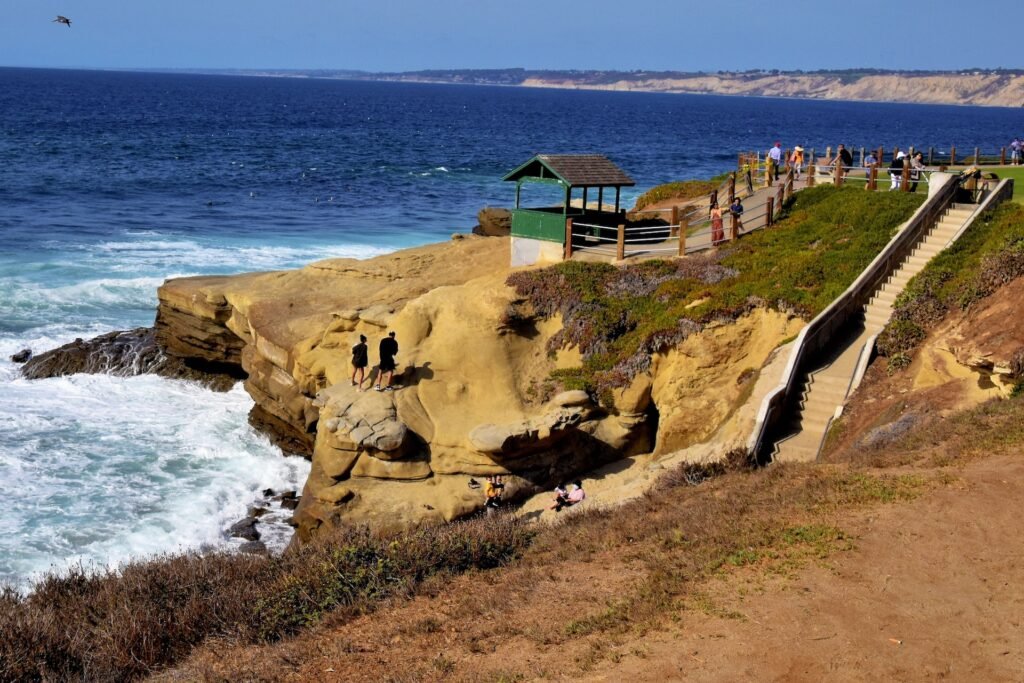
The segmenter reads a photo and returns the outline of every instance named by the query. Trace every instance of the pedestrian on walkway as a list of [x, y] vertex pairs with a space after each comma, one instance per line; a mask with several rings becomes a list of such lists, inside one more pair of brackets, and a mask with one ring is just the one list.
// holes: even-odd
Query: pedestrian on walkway
[[891, 179], [891, 186], [889, 191], [898, 191], [901, 186], [902, 178], [904, 167], [904, 160], [906, 155], [901, 151], [897, 149], [897, 152], [893, 159], [888, 169]]
[[798, 145], [793, 148], [790, 158], [790, 165], [794, 170], [794, 177], [798, 181], [803, 170], [804, 160], [804, 149]]
[[910, 169], [910, 186], [909, 190], [911, 193], [916, 192], [917, 187], [920, 180], [922, 172], [925, 168], [923, 161], [923, 153], [918, 151], [919, 152], [915, 152], [911, 160]]
[[1018, 137], [1014, 137], [1010, 144], [1011, 154], [1011, 165], [1019, 165], [1021, 161], [1021, 153], [1024, 148], [1024, 144]]
[[781, 142], [776, 141], [773, 146], [768, 152], [766, 156], [768, 163], [767, 173], [774, 174], [774, 180], [778, 181], [779, 175], [779, 167], [783, 164], [784, 154], [781, 146]]
[[737, 236], [742, 227], [741, 217], [744, 211], [743, 205], [739, 197], [737, 195], [729, 208], [730, 214], [733, 216], [736, 227], [736, 232]]
[[711, 223], [711, 233], [712, 247], [724, 241], [724, 232], [722, 211], [717, 202], [712, 202], [710, 213]]

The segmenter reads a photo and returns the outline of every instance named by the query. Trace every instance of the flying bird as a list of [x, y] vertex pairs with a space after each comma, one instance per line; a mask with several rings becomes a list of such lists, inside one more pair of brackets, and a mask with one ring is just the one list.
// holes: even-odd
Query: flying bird
[[71, 26], [71, 20], [63, 15], [58, 15], [53, 21], [53, 23], [59, 23], [64, 24], [70, 28]]

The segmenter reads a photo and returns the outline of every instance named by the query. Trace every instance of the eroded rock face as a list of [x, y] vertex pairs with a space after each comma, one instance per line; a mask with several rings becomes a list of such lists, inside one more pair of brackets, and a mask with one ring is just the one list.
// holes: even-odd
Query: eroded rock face
[[1021, 361], [1024, 357], [1024, 322], [1019, 314], [1019, 303], [1024, 297], [1024, 278], [1019, 278], [972, 305], [968, 312], [951, 314], [931, 333], [921, 347], [909, 369], [913, 377], [913, 389], [920, 390], [946, 385], [955, 410], [965, 409], [988, 399], [1008, 396], [1021, 377]]
[[[615, 395], [615, 408], [600, 408], [585, 391], [565, 391], [544, 402], [542, 388], [554, 368], [579, 366], [580, 356], [572, 349], [550, 356], [546, 344], [562, 328], [559, 320], [536, 320], [523, 329], [511, 329], [503, 322], [516, 294], [504, 284], [508, 271], [508, 242], [472, 237], [363, 261], [340, 259], [321, 262], [296, 271], [167, 281], [160, 289], [159, 337], [171, 354], [239, 365], [248, 376], [245, 386], [256, 402], [250, 420], [271, 432], [284, 448], [312, 457], [311, 471], [292, 519], [301, 540], [344, 520], [388, 527], [461, 518], [482, 508], [484, 495], [469, 483], [494, 474], [505, 477], [505, 499], [515, 501], [626, 455], [675, 447], [710, 435], [745, 390], [737, 378], [759, 368], [774, 347], [802, 324], [779, 314], [756, 313], [732, 328], [713, 329], [690, 336], [686, 345], [652, 363], [652, 370]], [[399, 345], [394, 392], [360, 391], [351, 384], [351, 348], [361, 334], [368, 338], [371, 365], [363, 387], [376, 383], [377, 344], [392, 330]]]

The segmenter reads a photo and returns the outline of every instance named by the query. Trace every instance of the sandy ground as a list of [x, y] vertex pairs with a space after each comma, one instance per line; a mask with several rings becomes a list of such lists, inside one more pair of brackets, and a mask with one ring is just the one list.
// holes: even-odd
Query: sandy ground
[[515, 681], [538, 680], [639, 681], [1024, 681], [1024, 561], [1024, 535], [1019, 526], [1019, 511], [1024, 509], [1024, 458], [1011, 454], [978, 459], [962, 469], [948, 468], [944, 481], [910, 503], [876, 504], [852, 514], [838, 511], [837, 520], [852, 539], [852, 547], [788, 572], [766, 573], [751, 566], [725, 573], [700, 587], [706, 609], [692, 607], [671, 616], [664, 628], [615, 636], [565, 638], [565, 625], [577, 599], [584, 614], [623, 595], [641, 574], [629, 558], [604, 552], [577, 562], [568, 560], [548, 569], [513, 568], [494, 586], [488, 574], [458, 577], [410, 600], [394, 600], [374, 614], [272, 648], [206, 647], [197, 667], [168, 672], [160, 680], [224, 680], [356, 681]]
[[1020, 510], [1024, 509], [1024, 459], [1002, 456], [970, 464], [956, 483], [910, 503], [879, 508], [855, 522], [857, 547], [824, 567], [807, 568], [791, 581], [781, 582], [750, 598], [739, 595], [739, 576], [711, 587], [725, 611], [737, 611], [742, 617], [688, 616], [677, 630], [647, 638], [636, 644], [641, 656], [629, 656], [583, 678], [587, 680], [800, 681], [1024, 681], [1024, 532], [1020, 527]]

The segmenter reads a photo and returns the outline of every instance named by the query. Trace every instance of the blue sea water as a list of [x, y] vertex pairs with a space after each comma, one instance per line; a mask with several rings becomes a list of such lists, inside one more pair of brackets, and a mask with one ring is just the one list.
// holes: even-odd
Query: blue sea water
[[285, 457], [245, 423], [251, 402], [240, 387], [225, 395], [154, 377], [79, 376], [27, 383], [7, 357], [24, 347], [39, 352], [77, 338], [152, 323], [158, 285], [169, 276], [288, 268], [329, 256], [365, 257], [439, 239], [472, 226], [480, 206], [511, 204], [514, 191], [499, 178], [537, 152], [603, 152], [624, 167], [639, 182], [625, 203], [656, 182], [711, 176], [728, 169], [738, 150], [765, 149], [775, 140], [824, 150], [826, 145], [997, 148], [1022, 130], [1020, 110], [715, 97], [143, 73], [0, 69], [0, 499], [0, 580], [23, 581], [41, 571], [75, 562], [103, 565], [176, 549], [230, 545], [222, 530], [242, 514], [261, 488], [299, 488], [309, 470], [306, 461]]

